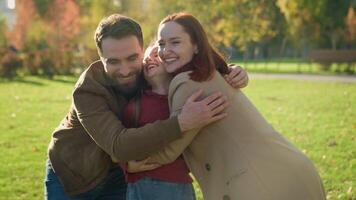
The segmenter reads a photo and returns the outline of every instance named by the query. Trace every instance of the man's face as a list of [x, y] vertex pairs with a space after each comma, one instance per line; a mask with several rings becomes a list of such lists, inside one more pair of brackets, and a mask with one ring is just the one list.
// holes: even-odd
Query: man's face
[[128, 36], [118, 39], [109, 37], [102, 40], [102, 54], [100, 58], [104, 66], [105, 73], [107, 74], [109, 78], [115, 85], [115, 87], [125, 94], [131, 94], [137, 90], [138, 86], [139, 76], [141, 72], [142, 66], [143, 54], [143, 50], [136, 36]]

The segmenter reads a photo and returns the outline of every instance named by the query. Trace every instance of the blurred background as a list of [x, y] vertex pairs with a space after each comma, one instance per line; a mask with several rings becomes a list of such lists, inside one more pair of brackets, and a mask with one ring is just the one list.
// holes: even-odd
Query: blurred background
[[[159, 22], [168, 14], [180, 11], [186, 11], [191, 13], [199, 19], [205, 28], [211, 42], [232, 62], [242, 63], [251, 70], [274, 71], [285, 71], [292, 64], [295, 68], [291, 71], [303, 72], [328, 71], [346, 73], [355, 73], [356, 43], [356, 17], [355, 12], [356, 0], [222, 0], [116, 0], [0, 0], [0, 72], [1, 76], [10, 78], [19, 75], [44, 75], [50, 77], [56, 74], [70, 74], [79, 73], [92, 61], [98, 59], [93, 38], [93, 34], [97, 25], [102, 18], [113, 13], [120, 13], [136, 19], [143, 27], [145, 44], [149, 43], [155, 36]], [[287, 67], [280, 67], [283, 63]], [[320, 64], [314, 66], [314, 62]]]
[[[98, 59], [93, 35], [97, 25], [102, 18], [114, 13], [120, 13], [136, 19], [142, 26], [146, 46], [155, 36], [159, 22], [167, 15], [175, 12], [186, 11], [191, 13], [199, 19], [205, 28], [211, 42], [222, 52], [229, 62], [241, 65], [247, 70], [250, 78], [249, 85], [242, 90], [270, 123], [313, 161], [323, 180], [328, 200], [356, 200], [356, 24], [356, 0], [150, 0], [0, 0], [0, 200], [32, 200], [43, 199], [43, 190], [47, 149], [53, 131], [67, 112], [72, 100], [71, 93], [80, 73], [92, 62]], [[202, 195], [195, 181], [197, 199], [202, 200]]]

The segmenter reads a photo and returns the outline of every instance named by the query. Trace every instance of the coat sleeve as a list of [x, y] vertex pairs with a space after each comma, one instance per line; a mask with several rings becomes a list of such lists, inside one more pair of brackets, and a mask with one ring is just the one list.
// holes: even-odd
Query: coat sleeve
[[148, 124], [143, 127], [135, 129], [126, 129], [121, 122], [110, 108], [107, 101], [104, 96], [99, 95], [96, 93], [85, 90], [77, 89], [73, 92], [73, 102], [79, 121], [86, 131], [96, 144], [112, 157], [120, 161], [136, 160], [143, 159], [172, 141], [182, 136], [181, 132], [177, 118], [176, 116], [166, 120]]
[[[169, 97], [170, 104], [171, 116], [176, 116], [180, 113], [183, 106], [187, 99], [196, 91], [201, 88], [201, 84], [190, 80], [184, 74], [180, 77], [176, 78], [172, 81], [170, 88]], [[182, 137], [172, 142], [165, 146], [165, 148], [151, 155], [150, 156], [150, 161], [159, 163], [160, 164], [167, 164], [172, 162], [176, 160], [183, 152], [189, 145], [193, 140], [200, 130], [201, 129], [195, 129], [187, 132], [184, 132]]]

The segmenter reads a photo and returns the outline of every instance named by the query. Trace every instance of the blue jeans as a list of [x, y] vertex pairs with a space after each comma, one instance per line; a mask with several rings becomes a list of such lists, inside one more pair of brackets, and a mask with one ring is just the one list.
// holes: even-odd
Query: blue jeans
[[126, 200], [196, 200], [195, 196], [194, 189], [191, 183], [184, 184], [180, 183], [174, 183], [163, 181], [153, 179], [149, 177], [146, 177], [134, 183], [129, 183], [127, 189], [127, 195]]
[[126, 193], [127, 185], [124, 178], [124, 175], [120, 167], [117, 167], [110, 170], [108, 176], [100, 183], [94, 188], [86, 192], [73, 197], [68, 196], [64, 191], [64, 189], [57, 176], [54, 172], [51, 164], [49, 160], [47, 160], [46, 165], [45, 190], [45, 200], [126, 200]]

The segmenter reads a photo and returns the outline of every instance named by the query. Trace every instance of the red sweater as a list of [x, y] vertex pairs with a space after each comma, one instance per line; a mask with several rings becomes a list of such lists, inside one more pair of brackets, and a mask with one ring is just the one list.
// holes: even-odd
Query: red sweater
[[[134, 183], [142, 178], [147, 176], [156, 179], [170, 182], [179, 183], [190, 183], [193, 181], [189, 175], [189, 170], [182, 156], [179, 156], [175, 161], [169, 164], [160, 167], [153, 170], [135, 173], [129, 173], [124, 169], [126, 177], [126, 181], [129, 183]], [[158, 120], [164, 120], [169, 118], [169, 111], [168, 100], [167, 95], [161, 95], [154, 93], [150, 90], [146, 90], [142, 95], [140, 99], [140, 108], [138, 120], [138, 126], [140, 127], [145, 125], [145, 124], [154, 122]], [[122, 121], [124, 125], [128, 128], [134, 127], [134, 114], [135, 104], [132, 99], [125, 107], [123, 113], [123, 117]]]

